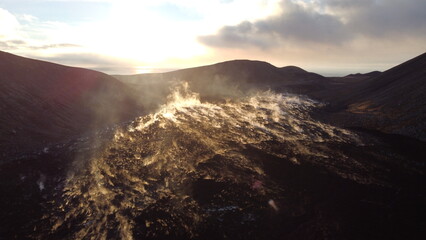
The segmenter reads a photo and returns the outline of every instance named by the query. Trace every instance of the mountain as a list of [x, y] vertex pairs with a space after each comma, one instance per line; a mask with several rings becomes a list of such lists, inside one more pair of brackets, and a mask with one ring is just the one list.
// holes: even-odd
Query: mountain
[[116, 75], [115, 77], [126, 82], [138, 83], [153, 80], [175, 80], [186, 81], [198, 88], [198, 85], [202, 85], [208, 83], [213, 83], [220, 80], [225, 82], [232, 81], [232, 84], [240, 86], [244, 88], [246, 85], [260, 87], [266, 87], [286, 85], [296, 84], [301, 81], [309, 81], [319, 83], [325, 80], [323, 76], [313, 73], [308, 72], [300, 68], [292, 66], [278, 68], [266, 62], [247, 60], [234, 60], [206, 66], [185, 69], [164, 73], [156, 73], [132, 75]]
[[[116, 78], [134, 87], [138, 87], [148, 108], [155, 107], [148, 103], [160, 96], [164, 99], [169, 92], [170, 86], [179, 82], [188, 82], [193, 91], [199, 93], [202, 99], [207, 100], [215, 100], [227, 98], [238, 97], [252, 91], [274, 89], [272, 90], [291, 92], [301, 94], [308, 94], [322, 89], [327, 86], [327, 79], [320, 75], [308, 72], [300, 68], [291, 66], [288, 67], [278, 68], [268, 63], [260, 61], [242, 60], [234, 60], [206, 66], [192, 68], [163, 73], [156, 73], [132, 75], [115, 75]], [[158, 103], [158, 101], [153, 102]]]
[[131, 93], [128, 87], [111, 76], [95, 71], [65, 66], [21, 57], [4, 52], [0, 52], [0, 130], [0, 152], [5, 156], [11, 153], [21, 154], [27, 150], [33, 150], [37, 148], [83, 134], [102, 126], [105, 126], [120, 122], [135, 115], [136, 101], [131, 97]]
[[424, 96], [425, 88], [426, 56], [424, 54], [384, 72], [375, 71], [363, 74], [358, 73], [342, 77], [327, 78], [317, 74], [308, 72], [296, 66], [290, 66], [278, 68], [268, 63], [260, 61], [240, 60], [229, 61], [207, 66], [186, 69], [164, 73], [156, 73], [125, 76], [114, 76], [118, 79], [139, 90], [143, 99], [142, 101], [147, 109], [157, 109], [160, 103], [164, 103], [167, 96], [170, 92], [170, 87], [181, 81], [188, 82], [192, 90], [200, 94], [202, 100], [221, 100], [236, 97], [240, 97], [250, 92], [271, 89], [278, 92], [286, 92], [306, 95], [314, 99], [327, 102], [328, 106], [319, 114], [323, 120], [346, 127], [358, 127], [390, 133], [402, 134], [420, 139], [426, 140], [425, 119], [426, 104]]
[[328, 89], [317, 94], [314, 97], [330, 102], [329, 120], [342, 125], [356, 127], [378, 130], [388, 133], [396, 133], [414, 137], [422, 140], [426, 140], [426, 99], [425, 95], [426, 89], [426, 53], [421, 55], [388, 70], [380, 74], [375, 74], [371, 77], [364, 78], [357, 80], [346, 81], [346, 77], [337, 81], [339, 83]]
[[382, 73], [379, 71], [372, 71], [372, 72], [361, 74], [363, 73], [350, 74], [344, 77], [347, 78], [359, 78], [357, 79], [361, 78], [365, 79], [379, 76]]

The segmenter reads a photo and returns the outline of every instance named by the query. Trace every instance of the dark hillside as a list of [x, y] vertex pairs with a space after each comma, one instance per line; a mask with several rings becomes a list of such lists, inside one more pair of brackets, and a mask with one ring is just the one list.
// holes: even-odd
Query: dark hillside
[[0, 51], [0, 150], [4, 155], [8, 152], [20, 153], [27, 149], [32, 149], [49, 143], [63, 140], [103, 126], [109, 125], [130, 118], [137, 109], [136, 103], [130, 96], [130, 92], [127, 86], [108, 75], [95, 71], [64, 66], [17, 56]]

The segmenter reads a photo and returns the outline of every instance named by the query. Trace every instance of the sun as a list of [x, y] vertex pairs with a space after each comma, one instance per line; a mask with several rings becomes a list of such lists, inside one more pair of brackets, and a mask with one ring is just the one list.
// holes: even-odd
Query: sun
[[142, 74], [151, 73], [155, 72], [153, 70], [154, 68], [150, 66], [139, 66], [135, 67], [135, 70], [136, 74]]
[[153, 10], [153, 4], [146, 1], [120, 1], [114, 2], [108, 20], [102, 24], [100, 32], [96, 37], [97, 41], [93, 44], [95, 48], [110, 55], [133, 59], [143, 62], [152, 64], [156, 64], [173, 59], [187, 59], [207, 53], [205, 47], [197, 41], [197, 34], [200, 27], [198, 23], [178, 22], [171, 21], [159, 13]]

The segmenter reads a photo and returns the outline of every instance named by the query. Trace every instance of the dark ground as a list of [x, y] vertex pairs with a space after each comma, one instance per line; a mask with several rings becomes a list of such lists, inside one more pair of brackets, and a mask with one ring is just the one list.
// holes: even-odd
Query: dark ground
[[[196, 179], [189, 183], [192, 187], [192, 196], [209, 215], [203, 222], [198, 224], [194, 235], [190, 235], [178, 228], [173, 229], [167, 233], [161, 231], [161, 226], [156, 226], [159, 231], [147, 230], [143, 219], [159, 217], [174, 219], [161, 209], [170, 202], [166, 199], [141, 213], [135, 220], [135, 226], [133, 232], [135, 239], [224, 239], [421, 239], [425, 237], [426, 222], [424, 218], [426, 198], [424, 171], [425, 169], [426, 143], [411, 138], [355, 129], [365, 139], [370, 139], [370, 143], [365, 146], [357, 146], [341, 143], [329, 147], [350, 154], [353, 158], [379, 167], [377, 172], [371, 172], [363, 177], [380, 183], [363, 184], [337, 175], [309, 160], [297, 166], [287, 159], [276, 157], [249, 146], [243, 152], [261, 165], [269, 178], [264, 180], [264, 185], [276, 190], [272, 196], [279, 209], [278, 212], [268, 205], [271, 195], [252, 194], [254, 190], [250, 186], [212, 180]], [[0, 205], [3, 209], [0, 213], [0, 239], [70, 239], [70, 233], [78, 224], [54, 233], [45, 225], [49, 210], [55, 200], [69, 168], [77, 153], [72, 147], [76, 142], [70, 142], [65, 146], [42, 153], [28, 156], [20, 160], [0, 165]], [[271, 146], [286, 152], [285, 147], [271, 141]], [[214, 162], [221, 159], [211, 159], [212, 165], [199, 166], [204, 168], [215, 167]], [[37, 181], [45, 179], [44, 189], [40, 189]], [[229, 208], [211, 210], [213, 206], [225, 206]], [[109, 232], [111, 239], [118, 238], [117, 233]]]

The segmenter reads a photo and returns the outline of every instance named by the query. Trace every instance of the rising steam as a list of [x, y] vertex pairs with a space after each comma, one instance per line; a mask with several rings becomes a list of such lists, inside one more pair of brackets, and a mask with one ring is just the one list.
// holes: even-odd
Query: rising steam
[[[327, 147], [324, 143], [337, 142], [355, 142], [359, 141], [355, 135], [345, 130], [315, 121], [309, 115], [310, 110], [322, 105], [310, 99], [294, 95], [269, 92], [261, 92], [232, 102], [217, 104], [200, 102], [198, 95], [190, 91], [187, 84], [182, 84], [168, 97], [168, 101], [155, 113], [138, 118], [126, 126], [116, 130], [114, 138], [104, 149], [86, 161], [86, 167], [74, 171], [65, 181], [60, 202], [56, 203], [50, 217], [52, 221], [52, 233], [68, 230], [71, 225], [75, 231], [71, 232], [70, 239], [108, 239], [112, 238], [131, 239], [135, 236], [155, 237], [158, 232], [166, 233], [179, 232], [188, 237], [196, 236], [198, 227], [209, 218], [216, 217], [224, 211], [241, 211], [249, 212], [257, 202], [265, 202], [260, 208], [272, 207], [276, 212], [279, 208], [272, 199], [279, 193], [274, 183], [270, 181], [264, 172], [260, 160], [249, 154], [248, 149], [253, 149], [295, 164], [304, 164], [306, 160], [313, 164], [320, 164], [336, 174], [346, 178], [358, 179], [354, 171], [346, 170], [345, 166], [351, 165], [351, 169], [357, 166], [345, 155]], [[237, 194], [233, 203], [225, 203], [215, 198], [205, 203], [193, 194], [193, 184], [200, 181], [211, 181], [217, 184], [226, 183], [246, 190], [239, 193], [223, 190], [220, 194], [227, 195]], [[337, 165], [332, 161], [341, 161]], [[338, 159], [331, 156], [340, 155]]]

